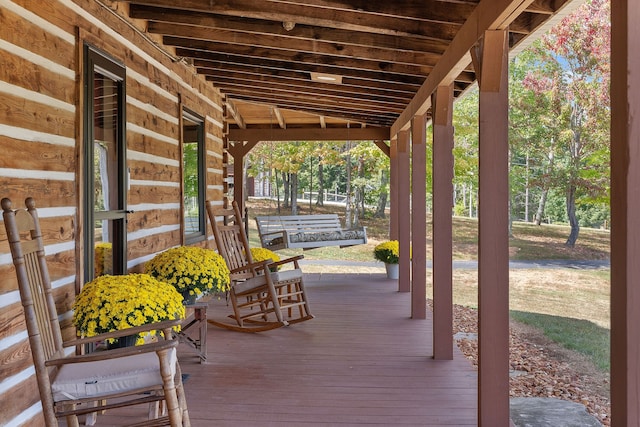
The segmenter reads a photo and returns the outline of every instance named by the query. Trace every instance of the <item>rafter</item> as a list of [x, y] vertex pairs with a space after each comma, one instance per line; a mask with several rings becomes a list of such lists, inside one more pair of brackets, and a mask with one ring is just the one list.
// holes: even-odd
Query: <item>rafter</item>
[[279, 108], [274, 107], [273, 110], [274, 113], [279, 125], [281, 129], [286, 129], [286, 123], [281, 111]]
[[244, 129], [246, 128], [246, 124], [244, 120], [231, 100], [227, 100], [225, 103], [227, 108], [227, 110], [231, 115], [236, 123], [240, 128]]

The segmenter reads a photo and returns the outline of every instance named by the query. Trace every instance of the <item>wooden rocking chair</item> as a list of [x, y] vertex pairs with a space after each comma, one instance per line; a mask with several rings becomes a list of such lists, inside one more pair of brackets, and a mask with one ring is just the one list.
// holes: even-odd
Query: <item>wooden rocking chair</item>
[[[1, 202], [5, 226], [16, 271], [45, 422], [48, 427], [58, 426], [58, 418], [65, 417], [67, 426], [78, 427], [78, 415], [99, 413], [108, 409], [154, 402], [165, 402], [168, 416], [158, 417], [150, 411], [150, 419], [133, 425], [138, 426], [157, 426], [188, 427], [190, 424], [176, 351], [178, 341], [172, 339], [171, 328], [179, 324], [180, 320], [162, 322], [99, 335], [94, 337], [63, 342], [44, 253], [43, 242], [34, 200], [28, 197], [25, 202], [27, 209], [13, 210], [11, 201], [5, 197]], [[139, 346], [111, 350], [97, 351], [87, 354], [65, 356], [65, 349], [115, 338], [150, 330], [161, 330], [165, 339]]]
[[[311, 319], [315, 317], [310, 313], [305, 291], [302, 272], [298, 262], [304, 256], [298, 256], [275, 262], [270, 260], [258, 262], [253, 261], [239, 208], [234, 200], [232, 209], [216, 207], [208, 200], [206, 206], [219, 254], [224, 258], [231, 273], [231, 288], [228, 295], [234, 311], [229, 317], [235, 320], [236, 324], [208, 319], [208, 322], [218, 326], [241, 332], [258, 332], [268, 330]], [[293, 263], [293, 269], [278, 271], [279, 266]]]

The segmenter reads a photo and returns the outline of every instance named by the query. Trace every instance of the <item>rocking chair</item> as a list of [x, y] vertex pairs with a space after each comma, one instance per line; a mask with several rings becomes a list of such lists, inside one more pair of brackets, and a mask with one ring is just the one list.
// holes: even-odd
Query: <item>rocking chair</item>
[[[28, 197], [25, 202], [27, 209], [12, 210], [12, 203], [7, 197], [1, 201], [5, 226], [16, 272], [43, 411], [46, 427], [58, 426], [58, 418], [65, 417], [67, 426], [78, 427], [78, 415], [99, 413], [108, 409], [155, 402], [166, 403], [167, 416], [158, 417], [150, 410], [149, 419], [134, 425], [139, 426], [169, 425], [173, 427], [188, 427], [190, 424], [176, 351], [178, 341], [172, 339], [171, 328], [179, 324], [180, 320], [161, 322], [76, 340], [63, 342], [44, 252], [43, 241], [34, 200]], [[67, 349], [106, 340], [152, 330], [161, 330], [165, 339], [139, 346], [94, 352], [86, 354], [65, 356]]]
[[[298, 262], [304, 256], [298, 256], [275, 262], [268, 260], [254, 263], [251, 253], [240, 211], [235, 200], [232, 208], [228, 209], [215, 206], [208, 200], [206, 206], [219, 254], [223, 257], [231, 273], [231, 288], [228, 295], [234, 311], [230, 317], [237, 323], [222, 322], [209, 318], [208, 322], [217, 326], [241, 332], [260, 332], [308, 320], [314, 317], [310, 312], [303, 281], [303, 275]], [[278, 271], [279, 267], [288, 264], [293, 264], [293, 269]]]

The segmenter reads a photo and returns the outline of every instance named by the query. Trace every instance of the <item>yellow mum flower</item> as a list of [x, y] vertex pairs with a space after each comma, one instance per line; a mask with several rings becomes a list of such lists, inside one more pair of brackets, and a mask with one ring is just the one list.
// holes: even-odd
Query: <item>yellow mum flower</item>
[[179, 319], [185, 317], [185, 309], [182, 303], [182, 298], [175, 288], [146, 274], [131, 274], [119, 276], [102, 275], [85, 285], [73, 304], [73, 320], [79, 336], [94, 336], [99, 334], [146, 324], [156, 321]]
[[374, 249], [374, 257], [375, 259], [388, 264], [397, 264], [399, 261], [399, 243], [396, 239], [378, 244]]
[[250, 248], [251, 255], [254, 262], [259, 262], [271, 259], [273, 262], [277, 262], [281, 260], [278, 254], [268, 249], [259, 247]]
[[229, 271], [223, 258], [213, 250], [190, 246], [182, 246], [167, 250], [157, 255], [145, 265], [145, 272], [150, 275], [173, 286], [183, 295], [193, 295], [200, 296], [204, 293], [211, 291], [217, 293], [229, 291]]

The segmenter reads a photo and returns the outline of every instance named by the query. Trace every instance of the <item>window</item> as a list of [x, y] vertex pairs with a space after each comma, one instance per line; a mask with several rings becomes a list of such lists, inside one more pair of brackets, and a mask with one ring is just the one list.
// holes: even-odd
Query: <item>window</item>
[[206, 181], [204, 130], [204, 122], [202, 118], [187, 110], [183, 110], [182, 124], [183, 146], [183, 198], [184, 202], [183, 223], [185, 242], [189, 244], [205, 239], [206, 231], [205, 201], [206, 193]]
[[85, 282], [104, 274], [123, 274], [127, 273], [126, 256], [127, 231], [126, 226], [126, 181], [125, 80], [125, 67], [106, 55], [85, 44], [84, 57], [85, 61], [84, 68], [85, 105], [84, 118], [84, 190], [83, 197], [85, 213], [84, 220], [86, 260], [84, 274]]

